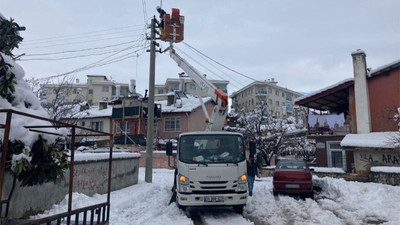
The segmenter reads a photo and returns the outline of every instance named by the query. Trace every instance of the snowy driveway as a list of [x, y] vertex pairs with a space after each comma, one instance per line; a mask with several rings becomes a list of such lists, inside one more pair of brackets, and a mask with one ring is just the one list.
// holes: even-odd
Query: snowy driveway
[[[290, 225], [307, 225], [311, 224], [332, 225], [385, 224], [395, 225], [399, 224], [400, 218], [400, 187], [370, 183], [347, 182], [341, 179], [325, 178], [315, 178], [316, 184], [323, 188], [321, 193], [317, 194], [315, 200], [308, 199], [302, 200], [287, 196], [280, 196], [276, 199], [272, 194], [272, 178], [269, 177], [258, 179], [255, 184], [253, 197], [249, 198], [243, 217], [234, 213], [231, 208], [202, 208], [195, 210], [190, 208], [185, 212], [179, 210], [174, 204], [168, 205], [171, 194], [171, 187], [173, 179], [173, 170], [159, 169], [153, 169], [153, 183], [144, 183], [144, 168], [139, 169], [139, 184], [111, 193], [111, 212], [110, 225], [139, 225], [143, 224], [150, 225], [170, 224], [179, 225], [197, 225], [201, 224], [216, 225], [236, 224], [245, 225], [249, 224]], [[81, 207], [100, 202], [105, 201], [106, 195], [97, 195], [90, 197], [74, 192], [74, 201], [73, 208]], [[51, 210], [39, 216], [44, 216], [65, 211], [67, 207], [67, 197], [63, 202], [54, 206]]]

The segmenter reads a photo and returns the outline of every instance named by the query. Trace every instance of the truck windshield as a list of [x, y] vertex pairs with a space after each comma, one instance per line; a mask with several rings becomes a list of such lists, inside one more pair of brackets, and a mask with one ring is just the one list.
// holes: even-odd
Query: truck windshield
[[227, 135], [223, 134], [219, 135], [203, 135], [193, 135], [181, 136], [179, 144], [179, 160], [186, 163], [236, 163], [245, 160], [245, 150], [242, 136], [236, 135]]

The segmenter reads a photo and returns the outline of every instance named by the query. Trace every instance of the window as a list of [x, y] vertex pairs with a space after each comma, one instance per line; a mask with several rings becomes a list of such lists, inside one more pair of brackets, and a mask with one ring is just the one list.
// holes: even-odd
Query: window
[[190, 90], [196, 90], [195, 84], [190, 84]]
[[89, 89], [88, 92], [88, 94], [92, 95], [93, 93], [93, 89]]
[[180, 131], [180, 117], [166, 117], [164, 120], [164, 131]]
[[99, 131], [103, 131], [103, 121], [94, 121], [96, 122], [91, 122], [91, 129]]
[[268, 94], [272, 94], [272, 88], [268, 88]]
[[275, 95], [278, 96], [279, 96], [279, 90], [275, 90]]
[[109, 87], [107, 86], [103, 86], [102, 88], [102, 92], [109, 92]]
[[276, 106], [279, 106], [280, 105], [278, 100], [277, 102], [276, 100]]
[[346, 172], [346, 156], [345, 151], [341, 149], [340, 142], [338, 141], [328, 141], [327, 144], [327, 155], [328, 167], [332, 167], [343, 168]]
[[282, 97], [285, 97], [285, 93], [283, 91], [282, 93]]
[[129, 133], [131, 132], [131, 123], [128, 121], [122, 121], [124, 122], [120, 121], [122, 122], [117, 122], [117, 131], [118, 133], [122, 132]]
[[282, 106], [285, 106], [285, 102], [282, 102]]
[[81, 124], [82, 127], [86, 126], [85, 125], [85, 121], [82, 121]]
[[163, 90], [159, 89], [158, 92], [158, 94], [163, 94], [164, 93]]

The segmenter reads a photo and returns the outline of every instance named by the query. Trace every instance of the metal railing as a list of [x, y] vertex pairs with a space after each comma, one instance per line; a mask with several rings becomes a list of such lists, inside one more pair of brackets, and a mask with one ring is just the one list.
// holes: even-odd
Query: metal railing
[[109, 203], [106, 202], [95, 205], [73, 210], [69, 212], [62, 213], [39, 219], [26, 221], [27, 222], [17, 223], [20, 225], [80, 225], [108, 225], [109, 223], [110, 207]]

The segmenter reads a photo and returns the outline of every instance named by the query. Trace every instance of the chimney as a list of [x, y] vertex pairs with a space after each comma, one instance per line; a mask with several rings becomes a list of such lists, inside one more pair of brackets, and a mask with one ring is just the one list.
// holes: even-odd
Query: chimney
[[363, 50], [358, 49], [358, 50], [352, 53], [353, 62], [354, 80], [355, 103], [356, 109], [356, 113], [357, 133], [361, 134], [362, 133], [370, 133], [371, 129], [370, 109], [369, 98], [368, 86], [367, 81], [367, 74], [366, 55]]
[[136, 93], [136, 83], [135, 79], [131, 79], [130, 82], [130, 92], [132, 93]]
[[108, 103], [104, 101], [100, 101], [102, 102], [99, 102], [99, 110], [107, 109], [107, 105]]

